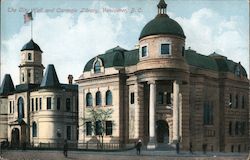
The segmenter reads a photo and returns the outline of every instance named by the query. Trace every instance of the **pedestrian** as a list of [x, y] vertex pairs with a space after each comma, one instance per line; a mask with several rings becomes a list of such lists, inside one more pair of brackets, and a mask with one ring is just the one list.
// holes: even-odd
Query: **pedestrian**
[[179, 154], [179, 142], [176, 142], [176, 153]]
[[136, 145], [137, 155], [140, 155], [141, 153], [142, 141], [139, 139]]
[[68, 157], [68, 144], [66, 139], [64, 142], [63, 152], [65, 157]]
[[192, 147], [192, 142], [190, 142], [189, 145], [189, 150], [191, 154], [193, 154]]

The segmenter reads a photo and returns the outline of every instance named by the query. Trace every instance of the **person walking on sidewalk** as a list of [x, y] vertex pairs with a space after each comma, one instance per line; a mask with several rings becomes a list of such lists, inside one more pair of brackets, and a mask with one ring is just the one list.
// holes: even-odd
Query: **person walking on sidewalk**
[[137, 155], [140, 155], [141, 153], [142, 141], [139, 139], [136, 145]]
[[64, 142], [63, 152], [65, 157], [68, 157], [68, 144], [66, 139]]

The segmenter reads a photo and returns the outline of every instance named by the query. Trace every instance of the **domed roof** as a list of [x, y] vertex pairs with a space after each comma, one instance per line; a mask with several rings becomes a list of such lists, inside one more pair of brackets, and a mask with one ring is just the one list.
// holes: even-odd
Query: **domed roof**
[[38, 45], [32, 40], [34, 39], [32, 39], [22, 47], [21, 51], [30, 50], [32, 50], [42, 52], [42, 51]]
[[161, 0], [157, 6], [158, 6], [158, 15], [152, 20], [146, 24], [141, 32], [139, 39], [139, 40], [147, 36], [154, 35], [164, 34], [168, 34], [183, 37], [181, 38], [185, 38], [185, 35], [181, 26], [174, 20], [169, 17], [166, 13], [166, 9], [167, 5], [164, 0]]

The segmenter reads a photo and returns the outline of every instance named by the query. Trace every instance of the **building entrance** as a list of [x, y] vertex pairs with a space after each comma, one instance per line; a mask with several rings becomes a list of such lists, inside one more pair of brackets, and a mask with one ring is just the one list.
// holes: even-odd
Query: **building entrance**
[[20, 132], [18, 128], [14, 128], [13, 130], [12, 128], [11, 137], [11, 146], [14, 147], [19, 147], [20, 141]]
[[155, 123], [157, 124], [156, 128], [157, 136], [157, 143], [169, 143], [169, 127], [166, 121], [163, 120], [159, 120]]

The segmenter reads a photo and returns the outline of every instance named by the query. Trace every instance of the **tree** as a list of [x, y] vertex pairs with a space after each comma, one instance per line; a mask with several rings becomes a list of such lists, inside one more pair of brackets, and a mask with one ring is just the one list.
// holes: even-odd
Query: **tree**
[[[109, 108], [105, 109], [99, 108], [88, 108], [86, 111], [85, 118], [83, 119], [85, 127], [89, 121], [91, 125], [91, 131], [93, 131], [94, 135], [94, 136], [98, 136], [101, 137], [101, 147], [103, 147], [103, 137], [106, 132], [106, 121], [111, 119], [113, 111], [113, 109]], [[112, 123], [113, 125], [113, 122]]]

